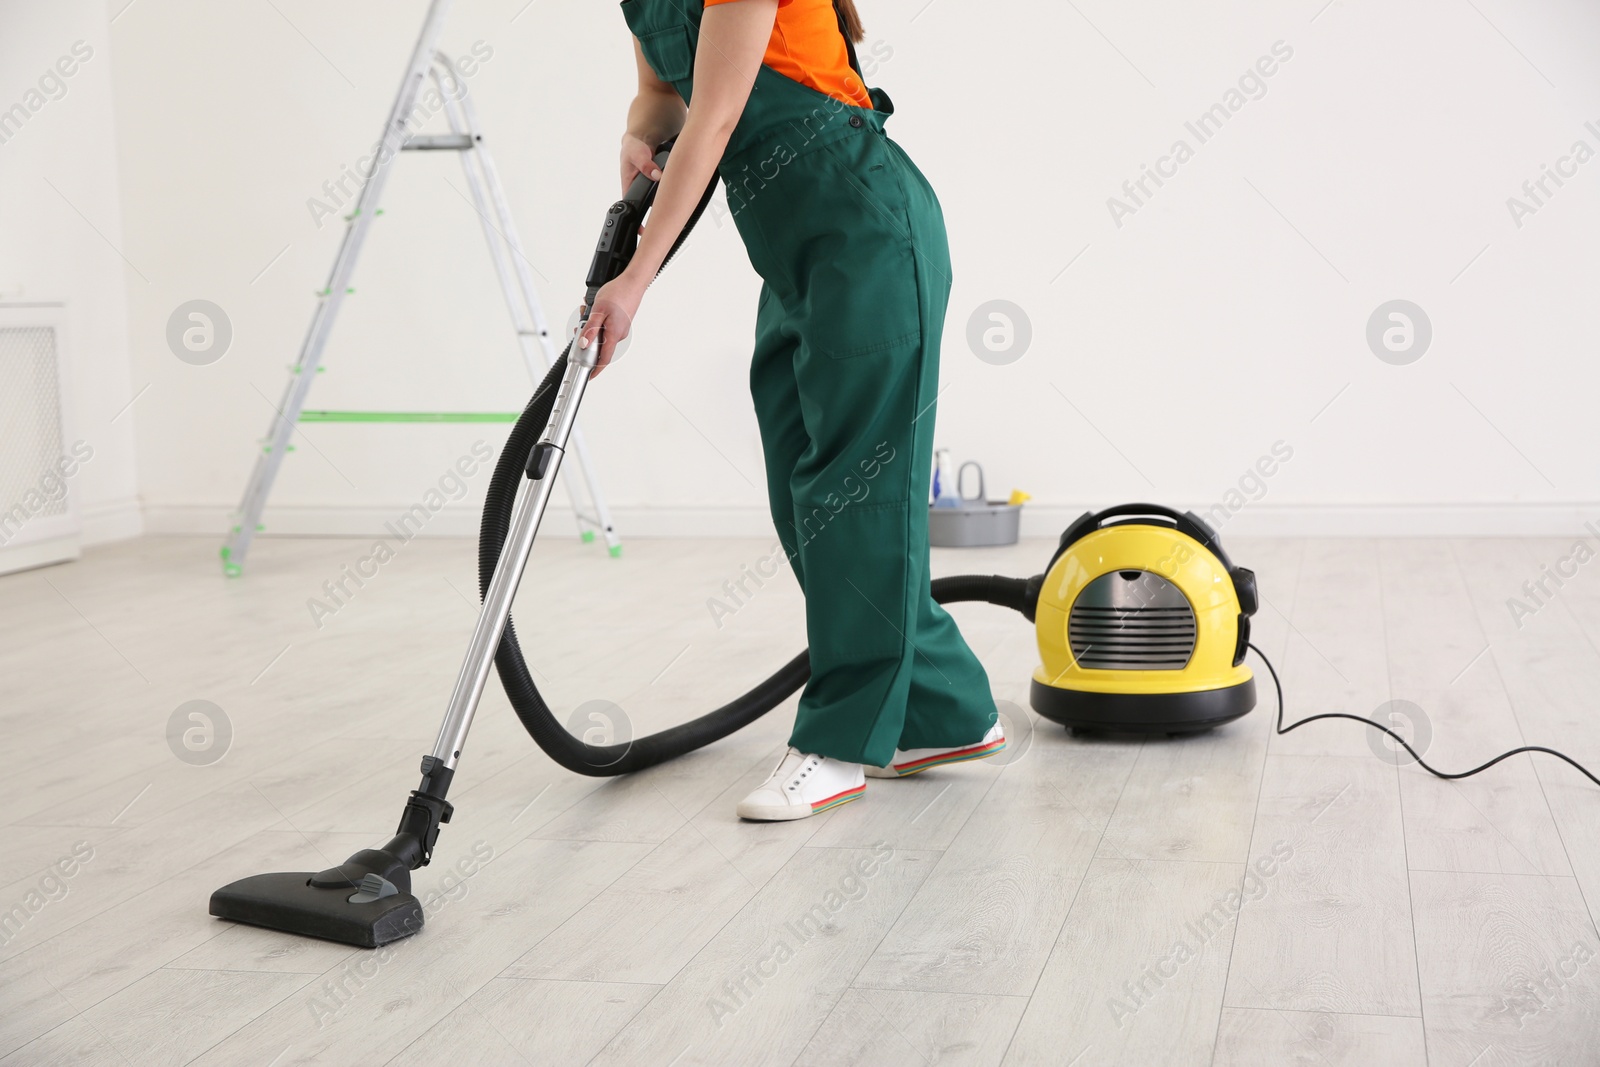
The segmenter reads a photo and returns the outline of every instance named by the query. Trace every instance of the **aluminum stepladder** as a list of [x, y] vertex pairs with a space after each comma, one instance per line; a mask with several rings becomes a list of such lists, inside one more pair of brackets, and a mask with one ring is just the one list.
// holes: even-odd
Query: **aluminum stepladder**
[[[299, 422], [513, 422], [517, 413], [406, 413], [306, 411], [303, 406], [355, 269], [356, 262], [378, 208], [389, 170], [402, 151], [455, 151], [460, 153], [471, 203], [475, 208], [530, 377], [536, 386], [558, 357], [497, 171], [486, 146], [469, 92], [448, 57], [436, 49], [452, 0], [431, 0], [426, 19], [353, 212], [347, 218], [347, 229], [264, 444], [256, 461], [235, 521], [221, 553], [225, 575], [238, 577], [253, 541], [273, 485]], [[584, 542], [601, 533], [612, 556], [620, 555], [621, 547], [582, 436], [574, 430], [570, 446], [579, 473], [561, 472]], [[409, 126], [425, 82], [431, 78], [451, 132], [444, 134], [413, 133]]]

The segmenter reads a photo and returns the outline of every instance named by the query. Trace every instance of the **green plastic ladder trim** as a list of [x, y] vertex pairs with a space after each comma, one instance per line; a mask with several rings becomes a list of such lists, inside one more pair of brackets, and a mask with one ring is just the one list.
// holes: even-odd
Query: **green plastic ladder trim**
[[357, 423], [514, 423], [521, 415], [517, 412], [408, 412], [307, 410], [300, 413], [300, 421], [321, 423], [334, 422]]
[[622, 551], [622, 546], [619, 544], [617, 545], [610, 546], [609, 553], [612, 558], [620, 558]]
[[243, 571], [239, 564], [225, 563], [223, 569], [226, 577], [239, 577]]
[[582, 543], [590, 543], [594, 541], [596, 536], [594, 530], [585, 530], [581, 532], [581, 539]]

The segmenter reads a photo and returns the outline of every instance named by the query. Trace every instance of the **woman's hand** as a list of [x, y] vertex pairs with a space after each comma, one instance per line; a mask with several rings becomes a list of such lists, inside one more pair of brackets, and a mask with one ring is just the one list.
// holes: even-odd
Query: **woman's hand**
[[663, 172], [654, 162], [655, 147], [636, 135], [629, 133], [624, 135], [621, 146], [621, 190], [625, 195], [635, 178], [642, 174], [647, 175], [652, 181], [660, 181]]
[[578, 341], [580, 349], [589, 349], [598, 339], [601, 346], [597, 361], [590, 375], [591, 380], [612, 361], [616, 347], [629, 336], [632, 323], [649, 282], [648, 278], [641, 281], [636, 273], [630, 268], [599, 290]]

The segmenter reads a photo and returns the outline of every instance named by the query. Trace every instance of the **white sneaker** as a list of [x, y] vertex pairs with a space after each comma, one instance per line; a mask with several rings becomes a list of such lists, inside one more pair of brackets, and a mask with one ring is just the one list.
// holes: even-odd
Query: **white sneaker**
[[836, 807], [859, 798], [865, 791], [864, 771], [860, 765], [802, 753], [790, 747], [770, 777], [737, 805], [736, 812], [740, 818], [758, 821], [784, 821], [801, 819]]
[[1002, 724], [997, 720], [978, 744], [951, 748], [925, 748], [896, 751], [890, 765], [884, 767], [864, 766], [865, 775], [877, 778], [894, 778], [908, 776], [937, 766], [990, 757], [1007, 747]]

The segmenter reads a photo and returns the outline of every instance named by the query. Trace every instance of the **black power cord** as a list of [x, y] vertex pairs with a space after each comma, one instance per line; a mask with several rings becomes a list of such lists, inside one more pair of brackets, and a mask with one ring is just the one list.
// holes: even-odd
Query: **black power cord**
[[1527, 752], [1539, 752], [1557, 757], [1574, 767], [1591, 781], [1600, 787], [1600, 779], [1581, 764], [1562, 752], [1543, 746], [1525, 745], [1506, 752], [1473, 769], [1457, 773], [1443, 772], [1427, 764], [1405, 739], [1391, 729], [1371, 719], [1341, 712], [1318, 713], [1284, 726], [1284, 701], [1281, 683], [1272, 662], [1258, 646], [1250, 642], [1247, 647], [1257, 655], [1270, 673], [1275, 687], [1277, 702], [1276, 734], [1283, 735], [1311, 722], [1324, 719], [1346, 719], [1370, 726], [1383, 732], [1400, 744], [1415, 760], [1418, 765], [1436, 777], [1447, 780], [1463, 779], [1477, 774], [1515, 755]]

